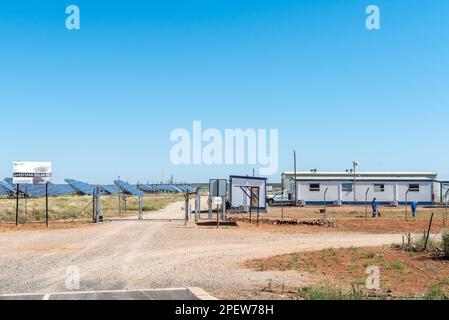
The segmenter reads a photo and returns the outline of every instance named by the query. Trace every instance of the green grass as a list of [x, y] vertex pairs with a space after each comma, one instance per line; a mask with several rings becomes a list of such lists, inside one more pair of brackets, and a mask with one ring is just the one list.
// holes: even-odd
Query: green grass
[[358, 268], [358, 266], [356, 265], [348, 265], [347, 268], [349, 271], [356, 271]]
[[[399, 247], [403, 250], [417, 250], [419, 251], [424, 250], [425, 246], [427, 250], [444, 249], [444, 238], [440, 241], [439, 240], [432, 237], [430, 235], [428, 239], [427, 238], [427, 234], [425, 231], [422, 235], [417, 238], [407, 240], [408, 235], [407, 235], [403, 238], [407, 241], [404, 241]], [[448, 242], [449, 240], [449, 233], [448, 235]], [[427, 247], [426, 244], [426, 238], [427, 240]], [[443, 235], [444, 237], [444, 232], [443, 231]]]
[[256, 265], [258, 271], [266, 271], [268, 268], [266, 264], [262, 262], [257, 263], [257, 267]]
[[298, 295], [306, 300], [363, 300], [364, 298], [362, 292], [358, 289], [356, 285], [352, 285], [352, 290], [345, 290], [339, 286], [329, 285], [324, 285], [316, 287], [308, 287], [302, 288], [298, 290]]
[[372, 252], [365, 252], [360, 254], [357, 256], [361, 259], [374, 259], [376, 257], [376, 253]]
[[294, 253], [290, 255], [290, 261], [288, 265], [288, 269], [291, 270], [298, 270], [300, 267], [300, 257], [298, 253]]
[[429, 286], [423, 297], [426, 300], [449, 300], [449, 293], [443, 289], [441, 285], [438, 283], [434, 283], [430, 285]]
[[336, 256], [337, 252], [336, 249], [332, 248], [325, 248], [327, 249], [322, 249], [322, 253], [325, 255], [334, 256]]
[[399, 270], [404, 270], [405, 268], [405, 264], [402, 262], [398, 260], [395, 261], [389, 264], [387, 264], [384, 266], [388, 269]]
[[[333, 285], [326, 285], [307, 287], [298, 289], [297, 294], [305, 300], [364, 300], [369, 298], [359, 289], [363, 283], [362, 279], [352, 282], [352, 289], [345, 289], [341, 287]], [[425, 300], [449, 300], [449, 292], [443, 288], [442, 283], [432, 283], [421, 298]], [[380, 296], [375, 299], [387, 299], [387, 296]]]

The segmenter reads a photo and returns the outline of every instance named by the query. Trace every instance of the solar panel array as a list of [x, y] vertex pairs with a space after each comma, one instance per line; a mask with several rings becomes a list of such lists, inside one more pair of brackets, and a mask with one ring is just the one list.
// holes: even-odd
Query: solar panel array
[[114, 184], [119, 187], [122, 191], [128, 194], [136, 196], [143, 196], [143, 192], [135, 187], [126, 182], [118, 180], [114, 180]]
[[[93, 196], [95, 189], [96, 186], [91, 184], [80, 181], [79, 181], [72, 179], [66, 179], [65, 181], [74, 188], [77, 192], [78, 193], [86, 195], [90, 195]], [[116, 185], [100, 185], [100, 188], [103, 194], [110, 195], [114, 195], [118, 193], [119, 189]]]
[[90, 184], [72, 179], [65, 179], [66, 182], [75, 189], [77, 193], [81, 193], [81, 194], [93, 196], [94, 194], [94, 192], [95, 186], [94, 186]]
[[115, 185], [101, 185], [100, 188], [109, 194], [113, 195], [117, 194], [119, 190], [117, 186]]
[[[45, 184], [19, 184], [19, 191], [25, 195], [29, 197], [40, 197], [45, 195]], [[56, 184], [48, 183], [48, 195], [53, 196], [66, 195], [76, 192], [70, 185], [66, 184]], [[16, 185], [12, 184], [12, 179], [8, 177], [5, 181], [13, 191], [15, 194], [16, 190]]]
[[187, 185], [168, 185], [162, 184], [160, 185], [139, 185], [138, 188], [143, 191], [146, 192], [163, 192], [178, 193], [182, 193], [186, 191], [193, 192], [195, 192], [195, 188], [191, 186]]
[[2, 194], [14, 193], [16, 192], [16, 188], [12, 187], [9, 183], [2, 181], [0, 181], [0, 191], [7, 192]]
[[[143, 196], [144, 193], [157, 193], [161, 192], [174, 193], [195, 192], [195, 188], [189, 185], [171, 185], [167, 184], [151, 185], [139, 185], [136, 187], [126, 182], [115, 180], [113, 185], [101, 185], [100, 187], [104, 194], [116, 195], [121, 190], [128, 194], [136, 196]], [[48, 183], [48, 194], [52, 196], [59, 195], [66, 195], [74, 193], [93, 196], [95, 185], [72, 179], [64, 179], [68, 184], [58, 184]], [[45, 185], [41, 184], [22, 184], [18, 186], [20, 192], [30, 197], [40, 197], [45, 195]], [[0, 182], [0, 195], [7, 195], [16, 192], [16, 185], [12, 183], [12, 178], [7, 178]]]
[[48, 191], [49, 195], [67, 195], [75, 193], [75, 189], [71, 186], [67, 184], [57, 184], [49, 183], [48, 187]]
[[0, 195], [2, 195], [2, 196], [11, 194], [11, 191], [9, 189], [5, 188], [4, 187], [0, 185]]
[[153, 186], [149, 185], [139, 185], [138, 188], [143, 191], [146, 192], [156, 192], [155, 188]]
[[[27, 185], [23, 184], [25, 185], [19, 185], [19, 191], [30, 197], [40, 197], [45, 195], [45, 185], [35, 185], [29, 184], [31, 185]], [[50, 195], [50, 191], [49, 189], [49, 193]]]

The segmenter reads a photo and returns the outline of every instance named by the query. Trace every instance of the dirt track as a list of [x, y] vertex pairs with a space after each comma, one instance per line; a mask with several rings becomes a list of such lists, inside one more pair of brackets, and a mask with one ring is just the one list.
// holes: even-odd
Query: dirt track
[[[67, 291], [65, 271], [68, 266], [75, 265], [80, 269], [80, 290], [138, 289], [193, 286], [200, 287], [221, 298], [250, 298], [255, 290], [268, 286], [293, 285], [306, 285], [313, 280], [309, 275], [296, 272], [258, 272], [243, 268], [243, 262], [248, 259], [258, 258], [304, 250], [314, 250], [331, 247], [368, 246], [377, 246], [401, 241], [401, 236], [392, 234], [322, 233], [307, 234], [256, 232], [247, 229], [231, 228], [198, 227], [190, 223], [186, 228], [181, 221], [164, 222], [148, 221], [115, 221], [85, 228], [21, 232], [8, 232], [0, 233], [0, 293], [39, 292], [50, 292]], [[156, 217], [183, 217], [180, 202], [171, 205], [157, 213], [147, 214]]]

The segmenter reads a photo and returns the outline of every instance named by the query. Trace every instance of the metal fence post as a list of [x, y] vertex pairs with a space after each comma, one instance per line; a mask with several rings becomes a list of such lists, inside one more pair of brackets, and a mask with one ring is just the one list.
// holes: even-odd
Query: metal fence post
[[143, 220], [143, 196], [139, 196], [139, 220]]
[[448, 197], [449, 189], [448, 189], [445, 194], [444, 198], [445, 202], [445, 213], [443, 215], [443, 219], [444, 227], [446, 227], [447, 218], [448, 208]]
[[211, 220], [212, 218], [212, 198], [210, 195], [208, 198], [208, 219]]
[[189, 192], [190, 191], [186, 190], [185, 197], [185, 226], [187, 225], [188, 219], [188, 214], [189, 208], [188, 210], [189, 202]]
[[367, 222], [368, 218], [368, 193], [370, 189], [369, 186], [366, 191], [365, 198], [365, 219]]
[[100, 189], [97, 185], [94, 190], [94, 200], [95, 206], [94, 204], [95, 210], [95, 220], [94, 220], [97, 224], [100, 220], [101, 210], [101, 200]]
[[328, 189], [328, 188], [327, 186], [324, 193], [323, 206], [324, 220], [326, 220], [326, 196]]
[[411, 189], [408, 189], [405, 195], [405, 220], [408, 221], [408, 194], [410, 190]]

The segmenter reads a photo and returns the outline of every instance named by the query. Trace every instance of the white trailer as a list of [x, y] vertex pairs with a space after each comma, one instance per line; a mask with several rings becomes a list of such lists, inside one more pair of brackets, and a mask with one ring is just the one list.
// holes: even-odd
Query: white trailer
[[[435, 179], [436, 174], [429, 174], [425, 176], [421, 173], [386, 173], [382, 176], [375, 173], [359, 173], [355, 177], [349, 173], [340, 173], [340, 176], [333, 173], [313, 173], [301, 174], [299, 172], [296, 179], [298, 198], [300, 202], [311, 205], [324, 204], [324, 195], [326, 192], [326, 204], [343, 205], [359, 205], [371, 201], [375, 198], [379, 204], [386, 205], [402, 205], [416, 200], [420, 205], [431, 205], [437, 202], [441, 202], [441, 183]], [[285, 180], [285, 173], [283, 177]]]

